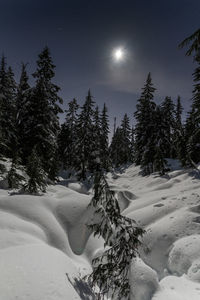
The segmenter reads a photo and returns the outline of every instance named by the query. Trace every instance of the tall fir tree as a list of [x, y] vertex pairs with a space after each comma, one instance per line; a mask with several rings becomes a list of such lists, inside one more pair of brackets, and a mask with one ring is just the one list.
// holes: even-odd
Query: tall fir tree
[[150, 72], [149, 72], [144, 88], [142, 89], [142, 93], [140, 99], [139, 99], [136, 107], [137, 109], [134, 115], [136, 119], [135, 134], [135, 161], [136, 165], [141, 165], [142, 171], [144, 175], [149, 174], [153, 171], [153, 158], [155, 154], [154, 151], [154, 140], [153, 142], [154, 134], [155, 121], [154, 123], [156, 105], [153, 101], [155, 89], [153, 85]]
[[109, 157], [109, 141], [108, 137], [109, 131], [109, 123], [107, 111], [108, 112], [105, 102], [103, 108], [100, 118], [101, 126], [101, 135], [100, 133], [101, 138], [100, 143], [100, 153], [101, 165], [104, 170], [108, 171], [111, 163]]
[[164, 116], [164, 112], [160, 106], [157, 106], [155, 112], [155, 116], [154, 120], [155, 120], [154, 132], [154, 136], [153, 140], [154, 144], [154, 148], [153, 167], [153, 171], [155, 172], [159, 172], [160, 175], [164, 175], [167, 170], [167, 162], [165, 158], [166, 149], [165, 148], [166, 143], [167, 145], [168, 140], [166, 136], [166, 128], [167, 128]]
[[133, 164], [135, 156], [135, 130], [133, 126], [132, 125], [131, 132], [130, 142], [131, 152], [131, 160], [130, 160]]
[[95, 140], [94, 148], [92, 154], [93, 152], [93, 160], [94, 164], [93, 168], [95, 172], [99, 167], [100, 165], [102, 169], [101, 152], [101, 137], [102, 139], [101, 132], [101, 124], [99, 108], [97, 105], [94, 112], [94, 133], [93, 133]]
[[200, 29], [199, 29], [183, 41], [178, 47], [182, 48], [186, 46], [190, 46], [186, 53], [187, 56], [193, 55], [194, 61], [196, 62], [197, 66], [193, 74], [194, 87], [193, 92], [193, 101], [192, 105], [191, 110], [186, 121], [186, 126], [185, 131], [187, 143], [187, 164], [196, 167], [196, 163], [200, 162], [200, 106]]
[[111, 142], [109, 149], [110, 159], [112, 163], [112, 166], [117, 168], [118, 167], [123, 164], [123, 160], [122, 149], [121, 144], [122, 146], [123, 137], [123, 133], [121, 128], [119, 127], [117, 127], [113, 136]]
[[125, 164], [129, 162], [131, 162], [131, 132], [130, 121], [126, 113], [123, 118], [121, 123], [122, 137], [121, 152], [122, 158], [122, 162]]
[[174, 137], [174, 143], [173, 141], [176, 151], [176, 156], [181, 162], [183, 166], [186, 166], [187, 164], [188, 159], [187, 150], [186, 144], [187, 144], [185, 132], [185, 129], [182, 123], [182, 113], [183, 109], [180, 96], [178, 96], [175, 110]]
[[37, 68], [33, 76], [36, 80], [36, 84], [34, 88], [32, 88], [29, 98], [29, 102], [28, 109], [29, 113], [27, 116], [27, 127], [25, 141], [25, 148], [24, 150], [27, 156], [30, 156], [34, 146], [37, 150], [37, 154], [41, 161], [44, 170], [48, 175], [49, 179], [55, 180], [57, 174], [58, 164], [57, 156], [58, 154], [57, 138], [59, 129], [59, 124], [58, 113], [62, 111], [59, 105], [63, 101], [58, 95], [60, 88], [52, 82], [55, 74], [54, 71], [55, 67], [52, 61], [49, 50], [46, 46], [39, 56], [37, 63]]
[[28, 159], [26, 167], [26, 172], [29, 177], [28, 181], [24, 185], [24, 190], [31, 194], [36, 194], [40, 192], [45, 192], [47, 183], [46, 180], [46, 175], [43, 169], [43, 167], [39, 156], [38, 155], [38, 151], [36, 150], [36, 146], [34, 146]]
[[109, 149], [110, 153], [110, 158], [113, 166], [116, 167], [132, 162], [132, 156], [131, 133], [130, 122], [128, 117], [126, 113], [121, 122], [121, 123], [120, 127], [117, 127], [114, 134], [112, 138], [111, 144]]
[[188, 139], [187, 147], [187, 151], [189, 155], [191, 164], [200, 162], [200, 56], [195, 59], [198, 64], [198, 66], [193, 74], [194, 86], [192, 100], [193, 98], [192, 108], [189, 114], [188, 118], [186, 122], [186, 136]]
[[178, 95], [177, 100], [175, 112], [175, 117], [176, 127], [177, 127], [181, 128], [182, 126], [182, 117], [183, 107], [181, 103], [181, 97], [179, 96]]
[[81, 179], [86, 179], [87, 172], [93, 172], [95, 168], [95, 161], [94, 163], [95, 157], [95, 144], [96, 142], [94, 132], [94, 102], [90, 90], [89, 90], [84, 104], [79, 115], [77, 125], [77, 136], [78, 134], [76, 149], [77, 161], [76, 165], [76, 169], [79, 173], [80, 180]]
[[8, 183], [8, 187], [12, 189], [17, 189], [21, 187], [22, 186], [22, 182], [26, 180], [25, 179], [20, 173], [19, 170], [20, 166], [19, 161], [18, 161], [16, 156], [12, 158], [11, 166], [9, 171], [8, 172], [7, 177]]
[[14, 78], [14, 74], [10, 66], [7, 71], [6, 60], [4, 56], [2, 56], [0, 70], [0, 120], [1, 142], [0, 140], [1, 148], [1, 154], [11, 158], [17, 146], [17, 134], [15, 126], [16, 104], [16, 84]]
[[21, 158], [21, 162], [24, 164], [27, 160], [27, 154], [23, 151], [25, 142], [24, 139], [26, 135], [28, 117], [29, 113], [29, 106], [30, 86], [28, 82], [29, 78], [26, 70], [26, 66], [23, 62], [21, 72], [20, 79], [19, 83], [17, 87], [16, 104], [16, 117], [15, 119], [16, 123], [16, 127], [18, 138], [18, 149], [19, 157]]
[[60, 159], [65, 169], [69, 168], [73, 169], [75, 167], [76, 163], [76, 154], [77, 132], [77, 128], [78, 112], [79, 106], [76, 99], [74, 98], [73, 100], [69, 102], [68, 107], [69, 108], [65, 111], [66, 115], [65, 122], [62, 124], [58, 139], [59, 151]]
[[162, 119], [161, 121], [163, 124], [163, 137], [162, 144], [163, 142], [162, 148], [164, 152], [163, 153], [164, 157], [169, 158], [175, 158], [175, 148], [173, 142], [174, 130], [175, 122], [174, 117], [175, 109], [174, 104], [171, 98], [167, 96], [162, 103], [161, 106]]

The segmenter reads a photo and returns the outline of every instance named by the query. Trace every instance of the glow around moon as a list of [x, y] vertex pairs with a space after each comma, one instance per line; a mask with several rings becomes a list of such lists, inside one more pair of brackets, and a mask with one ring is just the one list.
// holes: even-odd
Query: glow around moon
[[118, 62], [124, 60], [125, 56], [125, 52], [124, 52], [123, 48], [117, 48], [113, 50], [113, 57], [116, 62]]

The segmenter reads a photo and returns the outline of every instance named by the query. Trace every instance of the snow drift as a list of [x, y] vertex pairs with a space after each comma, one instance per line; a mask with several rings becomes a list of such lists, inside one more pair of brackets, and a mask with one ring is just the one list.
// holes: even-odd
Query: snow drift
[[[91, 271], [91, 259], [103, 250], [103, 240], [92, 237], [86, 225], [93, 213], [88, 207], [92, 195], [78, 183], [70, 183], [67, 188], [64, 182], [55, 186], [49, 186], [46, 194], [41, 196], [19, 195], [10, 195], [8, 190], [1, 189], [0, 199], [0, 299], [7, 300], [21, 299], [32, 300], [38, 299], [47, 300], [81, 299], [66, 275], [72, 278]], [[131, 263], [131, 300], [196, 300], [200, 299], [200, 182], [197, 172], [190, 170], [183, 170], [176, 164], [173, 169], [168, 175], [161, 177], [156, 174], [146, 177], [139, 176], [139, 167], [131, 166], [123, 172], [115, 174], [109, 173], [107, 177], [111, 188], [116, 192], [123, 214], [135, 220], [148, 231], [143, 240], [144, 246], [141, 252], [141, 257]]]

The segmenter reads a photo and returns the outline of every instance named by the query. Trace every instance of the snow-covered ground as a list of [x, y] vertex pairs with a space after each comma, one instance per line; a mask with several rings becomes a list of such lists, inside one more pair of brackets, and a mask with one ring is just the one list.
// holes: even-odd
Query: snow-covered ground
[[[75, 300], [80, 298], [68, 279], [90, 272], [92, 258], [102, 251], [103, 241], [90, 235], [86, 225], [93, 213], [88, 207], [92, 195], [78, 183], [72, 182], [65, 186], [65, 181], [55, 186], [49, 186], [46, 194], [42, 196], [18, 195], [10, 195], [8, 190], [0, 189], [0, 299], [5, 300]], [[107, 177], [110, 185], [116, 192], [123, 214], [135, 220], [148, 231], [143, 239], [144, 245], [141, 256], [131, 263], [131, 300], [200, 300], [200, 177], [196, 171], [183, 170], [177, 165], [173, 164], [174, 169], [165, 176], [161, 177], [155, 174], [147, 177], [139, 176], [139, 167], [131, 166], [124, 171], [113, 174], [109, 173]]]

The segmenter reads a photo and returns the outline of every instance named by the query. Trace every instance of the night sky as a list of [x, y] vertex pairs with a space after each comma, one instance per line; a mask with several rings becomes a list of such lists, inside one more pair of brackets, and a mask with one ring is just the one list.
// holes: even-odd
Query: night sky
[[[178, 50], [178, 44], [186, 37], [191, 34], [199, 28], [200, 14], [200, 0], [133, 0], [129, 1], [95, 0], [70, 1], [66, 0], [0, 0], [0, 52], [5, 54], [8, 64], [12, 66], [18, 80], [21, 61], [30, 63], [27, 69], [30, 75], [34, 70], [38, 53], [48, 44], [56, 67], [56, 81], [62, 89], [61, 94], [64, 100], [64, 109], [69, 101], [75, 96], [81, 105], [90, 87], [96, 103], [101, 107], [105, 101], [108, 107], [111, 121], [115, 115], [119, 121], [126, 111], [133, 120], [133, 114], [138, 97], [146, 79], [148, 72], [152, 73], [153, 82], [156, 88], [155, 101], [159, 104], [167, 94], [175, 100], [179, 93], [184, 103], [185, 111], [189, 109], [191, 101], [192, 81], [192, 73], [195, 66], [192, 59], [184, 56], [185, 50]], [[113, 49], [120, 46], [124, 48], [126, 53], [124, 61], [117, 63], [113, 60], [112, 53]]]

